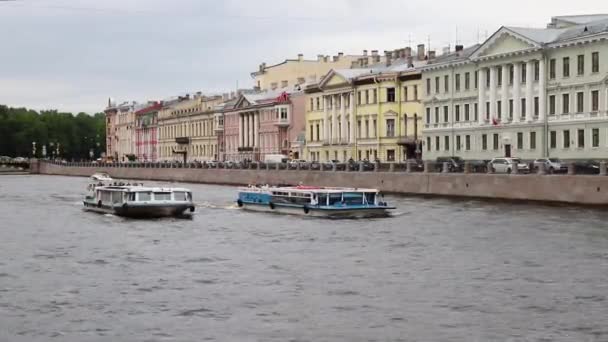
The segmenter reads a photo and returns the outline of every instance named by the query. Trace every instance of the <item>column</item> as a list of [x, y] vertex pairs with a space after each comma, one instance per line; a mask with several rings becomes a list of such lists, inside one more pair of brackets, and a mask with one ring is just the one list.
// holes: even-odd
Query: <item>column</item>
[[244, 127], [244, 120], [243, 116], [239, 113], [238, 112], [239, 128], [239, 133], [238, 131], [239, 137], [239, 146], [237, 147], [241, 147], [244, 146], [244, 137], [243, 133]]
[[491, 123], [493, 119], [497, 119], [497, 69], [495, 65], [490, 68], [490, 92], [489, 96], [490, 106], [490, 110], [489, 117]]
[[534, 61], [532, 60], [527, 61], [526, 72], [526, 95], [525, 93], [526, 99], [526, 121], [531, 122], [533, 119], [534, 100], [533, 97], [534, 72], [533, 74], [534, 68]]
[[519, 121], [521, 116], [520, 99], [520, 63], [515, 62], [513, 65], [514, 73], [513, 86], [514, 120]]
[[329, 117], [328, 119], [329, 112], [328, 105], [329, 107], [329, 102], [328, 97], [325, 96], [323, 97], [324, 101], [324, 109], [323, 130], [323, 139], [321, 139], [325, 142], [328, 142], [329, 134]]
[[254, 142], [253, 146], [255, 147], [259, 147], [259, 112], [255, 114], [254, 115], [254, 125], [253, 129], [254, 133]]
[[545, 65], [545, 57], [543, 56], [539, 62], [539, 121], [544, 122], [546, 115], [546, 88]]
[[356, 126], [355, 103], [355, 98], [354, 91], [350, 93], [349, 119], [350, 123], [350, 137], [349, 142], [352, 144], [356, 143], [355, 142]]
[[480, 125], [484, 124], [485, 116], [485, 101], [484, 94], [485, 94], [484, 90], [486, 85], [486, 75], [485, 68], [478, 68], [478, 89], [479, 93], [478, 100], [478, 122]]
[[250, 145], [250, 138], [249, 131], [250, 127], [249, 120], [250, 117], [248, 113], [246, 114], [245, 115], [245, 128], [244, 132], [245, 136], [245, 147], [249, 147]]
[[510, 65], [506, 64], [502, 66], [502, 78], [501, 101], [501, 110], [503, 119], [508, 117], [509, 113], [508, 112], [508, 78], [509, 66]]
[[249, 147], [253, 147], [255, 142], [254, 133], [254, 113], [250, 113], [249, 116], [249, 127], [250, 142]]
[[332, 116], [332, 143], [334, 144], [338, 142], [338, 122], [337, 118], [338, 114], [338, 108], [337, 104], [338, 104], [337, 100], [339, 99], [339, 95], [332, 95], [333, 99]]
[[346, 112], [346, 100], [348, 95], [340, 94], [341, 108], [340, 120], [341, 126], [340, 137], [340, 141], [341, 143], [346, 142], [347, 133]]

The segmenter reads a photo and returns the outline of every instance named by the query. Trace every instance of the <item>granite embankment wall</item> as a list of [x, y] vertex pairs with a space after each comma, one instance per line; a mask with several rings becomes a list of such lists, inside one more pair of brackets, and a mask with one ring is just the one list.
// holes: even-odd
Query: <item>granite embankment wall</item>
[[72, 176], [89, 176], [96, 172], [106, 172], [116, 179], [152, 180], [231, 185], [262, 184], [277, 184], [281, 183], [326, 186], [364, 187], [377, 188], [384, 192], [408, 194], [448, 196], [571, 203], [593, 205], [608, 205], [608, 176], [584, 175], [518, 175], [472, 174], [416, 173], [390, 172], [358, 172], [291, 170], [249, 170], [215, 169], [149, 168], [128, 168], [78, 167], [64, 166], [41, 162], [34, 170], [42, 174]]

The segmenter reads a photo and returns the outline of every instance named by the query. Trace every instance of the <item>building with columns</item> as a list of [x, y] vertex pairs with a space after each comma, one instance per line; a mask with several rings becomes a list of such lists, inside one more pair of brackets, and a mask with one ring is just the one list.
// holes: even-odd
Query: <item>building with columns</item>
[[116, 115], [114, 121], [114, 140], [112, 149], [114, 160], [124, 162], [134, 158], [136, 153], [135, 142], [135, 111], [139, 109], [137, 102], [125, 102], [117, 106]]
[[420, 45], [416, 56], [412, 55], [410, 47], [386, 52], [382, 60], [375, 54], [352, 64], [350, 69], [340, 69], [332, 70], [317, 83], [307, 86], [306, 117], [306, 158], [310, 160], [325, 161], [333, 160], [346, 161], [351, 158], [355, 160], [379, 160], [387, 162], [398, 161], [420, 157], [419, 129], [422, 124], [422, 107], [419, 95], [422, 86], [419, 66], [424, 63], [427, 57], [424, 50], [424, 45]]
[[422, 71], [425, 88], [424, 108], [425, 112], [425, 138], [424, 155], [426, 160], [442, 156], [458, 156], [468, 159], [489, 159], [502, 156], [511, 156], [529, 159], [544, 157], [557, 157], [565, 159], [581, 159], [605, 157], [608, 150], [608, 64], [601, 61], [608, 55], [608, 15], [554, 17], [547, 28], [502, 27], [481, 45], [457, 51], [431, 61]]
[[241, 93], [232, 108], [225, 110], [223, 120], [224, 129], [225, 151], [224, 160], [239, 161], [246, 160], [257, 161], [264, 160], [264, 156], [268, 154], [282, 154], [298, 158], [302, 153], [298, 138], [304, 130], [304, 97], [302, 92], [296, 91], [289, 92], [285, 91], [265, 91], [256, 93]]
[[156, 162], [158, 159], [158, 113], [162, 106], [161, 102], [150, 102], [147, 106], [135, 112], [135, 132], [136, 136], [135, 140], [137, 161]]

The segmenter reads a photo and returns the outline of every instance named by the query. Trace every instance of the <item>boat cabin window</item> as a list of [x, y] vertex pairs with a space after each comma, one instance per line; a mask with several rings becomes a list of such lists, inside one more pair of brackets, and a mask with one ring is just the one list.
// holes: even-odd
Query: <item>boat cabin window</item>
[[154, 195], [154, 200], [157, 201], [171, 201], [171, 192], [155, 192]]
[[319, 193], [318, 196], [318, 204], [322, 206], [323, 206], [327, 205], [327, 201], [328, 195], [327, 193]]
[[187, 193], [183, 191], [176, 191], [172, 194], [174, 194], [174, 200], [177, 201], [188, 201], [188, 193]]
[[376, 194], [377, 193], [365, 193], [366, 200], [367, 204], [375, 204]]
[[138, 201], [150, 201], [151, 199], [151, 192], [139, 192], [137, 193], [138, 197]]
[[136, 199], [136, 194], [133, 192], [131, 192], [126, 194], [126, 200], [130, 202], [135, 201]]
[[123, 194], [122, 192], [114, 191], [116, 192], [112, 192], [112, 202], [113, 204], [122, 203]]
[[334, 205], [339, 204], [342, 202], [342, 193], [330, 193], [329, 196], [329, 204], [330, 206]]
[[101, 191], [101, 196], [98, 196], [103, 203], [110, 203], [111, 201], [111, 192], [107, 191]]
[[363, 193], [351, 192], [353, 193], [345, 193], [343, 194], [345, 203], [348, 205], [362, 205], [363, 203]]

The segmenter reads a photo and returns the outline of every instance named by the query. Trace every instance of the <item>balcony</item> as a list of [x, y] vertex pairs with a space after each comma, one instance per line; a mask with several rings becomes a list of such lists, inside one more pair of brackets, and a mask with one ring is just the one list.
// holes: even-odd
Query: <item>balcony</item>
[[286, 127], [290, 125], [290, 121], [289, 118], [279, 118], [275, 121], [275, 125], [278, 126], [282, 127]]
[[409, 145], [417, 143], [413, 136], [400, 136], [402, 137], [398, 137], [397, 142], [398, 145]]
[[217, 133], [223, 132], [224, 131], [224, 127], [223, 124], [217, 124], [217, 122], [214, 126], [214, 131]]

